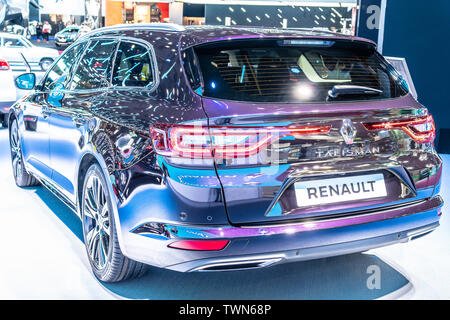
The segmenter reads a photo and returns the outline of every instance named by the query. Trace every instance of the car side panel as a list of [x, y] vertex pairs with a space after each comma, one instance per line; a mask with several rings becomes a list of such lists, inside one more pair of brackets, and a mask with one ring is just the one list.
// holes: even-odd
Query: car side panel
[[102, 102], [102, 96], [101, 92], [81, 93], [65, 91], [60, 93], [61, 100], [54, 101], [50, 108], [50, 116], [49, 120], [50, 132], [50, 149], [51, 165], [53, 169], [52, 179], [57, 185], [61, 187], [63, 193], [74, 203], [76, 203], [76, 199], [77, 165], [81, 158], [81, 155], [88, 141], [90, 128], [89, 123], [90, 115], [86, 110], [86, 106]]
[[22, 152], [26, 165], [30, 167], [40, 175], [46, 178], [51, 178], [52, 172], [50, 161], [49, 144], [49, 133], [48, 114], [46, 114], [46, 106], [43, 102], [43, 94], [40, 92], [36, 92], [15, 104], [17, 114], [17, 118], [19, 122], [19, 129], [21, 133], [22, 143]]

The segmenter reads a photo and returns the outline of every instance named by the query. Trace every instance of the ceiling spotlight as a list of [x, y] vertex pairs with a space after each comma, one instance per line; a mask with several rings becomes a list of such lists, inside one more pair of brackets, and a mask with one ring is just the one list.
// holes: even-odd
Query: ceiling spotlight
[[299, 85], [295, 87], [295, 95], [298, 99], [302, 100], [306, 100], [312, 97], [314, 92], [312, 87], [310, 85], [306, 84], [299, 84]]

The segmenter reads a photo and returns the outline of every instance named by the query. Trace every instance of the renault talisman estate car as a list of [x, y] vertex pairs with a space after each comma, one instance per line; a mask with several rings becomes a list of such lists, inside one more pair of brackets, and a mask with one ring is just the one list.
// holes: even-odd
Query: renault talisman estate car
[[434, 148], [435, 129], [432, 117], [424, 107], [412, 97], [404, 80], [376, 50], [374, 43], [364, 39], [319, 31], [221, 27], [183, 27], [167, 24], [146, 24], [108, 27], [90, 32], [70, 46], [35, 87], [34, 74], [20, 75], [16, 81], [18, 87], [33, 90], [13, 106], [9, 117], [10, 139], [13, 173], [18, 186], [45, 185], [81, 217], [87, 253], [95, 275], [103, 281], [118, 281], [143, 274], [146, 264], [181, 271], [213, 271], [258, 268], [281, 263], [346, 254], [416, 239], [438, 228], [443, 201], [439, 195], [442, 162]]

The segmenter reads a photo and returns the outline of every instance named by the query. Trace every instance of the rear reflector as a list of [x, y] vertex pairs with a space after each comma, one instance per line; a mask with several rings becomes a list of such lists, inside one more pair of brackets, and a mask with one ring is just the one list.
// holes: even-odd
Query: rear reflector
[[168, 247], [179, 249], [197, 251], [208, 251], [221, 250], [225, 248], [229, 242], [229, 240], [183, 240], [181, 241], [176, 241], [168, 245]]
[[432, 142], [435, 137], [435, 128], [434, 121], [431, 115], [427, 115], [419, 118], [411, 119], [399, 120], [386, 122], [372, 123], [365, 123], [364, 125], [368, 131], [374, 131], [396, 129], [401, 129], [411, 137], [415, 142], [419, 143], [423, 143]]
[[214, 157], [217, 159], [222, 159], [243, 158], [252, 156], [265, 149], [272, 143], [278, 141], [281, 137], [292, 136], [299, 136], [328, 134], [331, 128], [329, 125], [319, 126], [266, 127], [259, 128], [249, 127], [211, 127], [178, 125], [153, 124], [150, 129], [151, 136], [154, 149], [158, 154], [175, 157], [209, 159]]

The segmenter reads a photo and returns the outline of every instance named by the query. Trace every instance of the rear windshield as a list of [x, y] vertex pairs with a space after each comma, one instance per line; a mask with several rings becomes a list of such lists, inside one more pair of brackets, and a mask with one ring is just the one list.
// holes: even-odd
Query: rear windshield
[[[294, 102], [301, 103], [383, 99], [399, 97], [408, 93], [406, 83], [394, 69], [378, 54], [373, 46], [367, 43], [342, 40], [337, 41], [288, 39], [260, 39], [256, 40], [240, 40], [216, 42], [187, 49], [183, 54], [186, 73], [193, 89], [198, 93], [207, 97], [230, 100], [256, 102]], [[351, 90], [356, 88], [361, 90]]]

